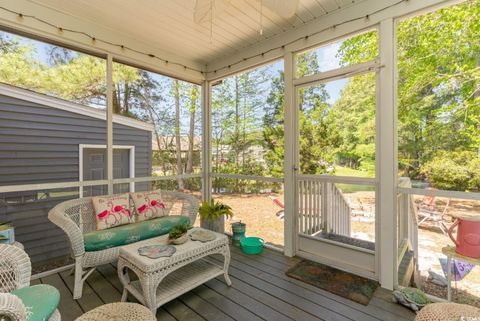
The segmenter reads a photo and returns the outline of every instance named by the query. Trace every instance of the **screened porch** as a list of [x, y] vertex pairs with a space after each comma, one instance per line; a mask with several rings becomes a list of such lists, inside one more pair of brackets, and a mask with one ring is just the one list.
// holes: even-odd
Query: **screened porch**
[[[0, 233], [2, 224], [14, 227], [15, 241], [22, 245], [32, 264], [32, 284], [50, 284], [60, 290], [60, 311], [63, 320], [72, 320], [101, 305], [120, 301], [123, 289], [115, 263], [104, 264], [80, 275], [84, 279], [82, 296], [78, 298], [78, 277], [69, 272], [80, 264], [69, 234], [49, 217], [49, 212], [59, 204], [85, 198], [157, 191], [180, 193], [195, 203], [214, 200], [231, 207], [233, 215], [210, 225], [197, 214], [191, 224], [196, 228], [204, 227], [229, 236], [231, 288], [218, 276], [157, 309], [157, 320], [414, 320], [415, 313], [391, 301], [391, 291], [413, 286], [423, 290], [433, 302], [449, 300], [480, 308], [480, 268], [473, 266], [449, 289], [443, 248], [455, 245], [447, 234], [457, 216], [480, 217], [480, 76], [479, 71], [480, 1], [439, 0], [302, 0], [294, 1], [252, 0], [140, 1], [134, 5], [128, 1], [5, 0], [0, 9]], [[380, 284], [368, 305], [362, 305], [284, 274], [303, 260], [331, 267]], [[235, 241], [231, 226], [236, 222], [246, 223], [246, 235], [264, 240], [263, 254], [249, 257]], [[182, 213], [184, 204], [175, 199], [169, 208], [174, 214]], [[80, 212], [76, 225], [86, 224]], [[128, 301], [139, 302], [130, 294]]]

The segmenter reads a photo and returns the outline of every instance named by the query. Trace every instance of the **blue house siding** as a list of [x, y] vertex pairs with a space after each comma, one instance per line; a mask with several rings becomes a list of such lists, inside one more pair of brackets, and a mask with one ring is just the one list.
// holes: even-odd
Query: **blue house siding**
[[[33, 184], [56, 182], [73, 182], [79, 180], [79, 144], [106, 145], [106, 124], [104, 120], [3, 95], [0, 95], [0, 185]], [[63, 232], [47, 220], [47, 215], [49, 210], [58, 203], [67, 199], [78, 197], [78, 189], [69, 189], [0, 194], [0, 221], [11, 221], [15, 227], [17, 240], [22, 242], [34, 263], [69, 254], [69, 244]], [[114, 145], [135, 145], [135, 177], [151, 176], [151, 131], [114, 123]], [[135, 185], [137, 189], [146, 189], [149, 183]]]

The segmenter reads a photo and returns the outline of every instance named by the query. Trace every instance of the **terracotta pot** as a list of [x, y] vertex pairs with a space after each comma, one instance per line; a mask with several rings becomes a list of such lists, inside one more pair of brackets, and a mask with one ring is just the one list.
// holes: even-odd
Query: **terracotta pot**
[[[458, 217], [454, 223], [449, 229], [448, 234], [456, 246], [456, 251], [458, 254], [474, 258], [480, 258], [480, 217], [465, 217]], [[458, 226], [456, 238], [452, 235], [453, 231], [456, 226]]]
[[179, 237], [174, 239], [170, 239], [171, 243], [176, 244], [174, 245], [179, 245], [185, 243], [188, 239], [188, 234], [187, 233], [183, 234], [183, 235]]

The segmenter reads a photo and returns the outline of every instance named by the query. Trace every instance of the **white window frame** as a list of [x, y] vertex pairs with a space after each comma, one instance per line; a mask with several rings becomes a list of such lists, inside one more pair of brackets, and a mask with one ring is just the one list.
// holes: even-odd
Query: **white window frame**
[[[108, 145], [94, 144], [79, 144], [79, 181], [82, 182], [83, 180], [83, 159], [84, 149], [102, 149], [106, 150]], [[113, 150], [118, 149], [129, 150], [129, 178], [135, 178], [135, 145], [113, 145]], [[135, 184], [132, 180], [129, 184], [129, 191], [134, 193], [135, 189]], [[79, 186], [79, 197], [83, 197], [83, 186]]]

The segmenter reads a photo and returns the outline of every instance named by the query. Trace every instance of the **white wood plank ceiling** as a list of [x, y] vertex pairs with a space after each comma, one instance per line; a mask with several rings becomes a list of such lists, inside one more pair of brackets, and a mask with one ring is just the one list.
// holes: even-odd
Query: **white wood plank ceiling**
[[215, 17], [212, 24], [208, 21], [196, 24], [193, 19], [195, 0], [102, 0], [29, 0], [29, 1], [77, 18], [91, 24], [109, 28], [114, 32], [126, 35], [157, 49], [177, 55], [185, 59], [196, 63], [207, 64], [216, 60], [238, 52], [245, 48], [257, 45], [267, 39], [280, 36], [285, 33], [311, 21], [318, 19], [327, 14], [355, 4], [364, 0], [301, 0], [295, 15], [288, 19], [283, 18], [267, 8], [263, 6], [263, 34], [260, 36], [260, 0], [231, 0], [224, 11]]

